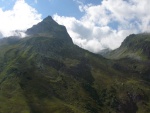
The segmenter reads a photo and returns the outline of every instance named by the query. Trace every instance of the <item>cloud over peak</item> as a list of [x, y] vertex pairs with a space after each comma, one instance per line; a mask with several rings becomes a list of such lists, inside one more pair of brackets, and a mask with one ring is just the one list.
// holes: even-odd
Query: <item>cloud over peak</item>
[[150, 32], [150, 11], [149, 13], [150, 7], [149, 8], [150, 1], [148, 0], [103, 0], [100, 5], [84, 4], [78, 0], [79, 5], [79, 9], [84, 15], [78, 21], [76, 18], [72, 17], [66, 17], [57, 15], [57, 14], [53, 15], [53, 18], [60, 24], [62, 24], [66, 26], [69, 33], [73, 39], [74, 43], [80, 46], [93, 52], [98, 52], [103, 49], [107, 48], [114, 49], [120, 46], [121, 43], [125, 38], [127, 36], [130, 34], [135, 33], [146, 32]]

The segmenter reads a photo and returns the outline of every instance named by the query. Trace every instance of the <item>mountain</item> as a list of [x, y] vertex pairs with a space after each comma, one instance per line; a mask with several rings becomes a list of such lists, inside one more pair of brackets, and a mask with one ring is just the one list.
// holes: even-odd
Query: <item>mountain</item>
[[58, 32], [59, 31], [63, 31], [64, 29], [63, 30], [64, 27], [57, 24], [59, 23], [57, 23], [53, 20], [51, 16], [46, 17], [42, 22], [41, 22], [36, 25], [35, 25], [31, 28], [27, 29], [26, 34], [31, 35], [43, 33], [47, 33], [50, 34], [53, 33], [51, 34], [56, 33], [54, 31]]
[[3, 36], [1, 32], [0, 33], [0, 38], [3, 38]]
[[119, 48], [113, 51], [106, 54], [105, 55], [106, 57], [114, 59], [125, 58], [132, 58], [140, 60], [150, 60], [150, 34], [148, 33], [144, 33], [140, 34], [133, 34], [128, 36], [123, 42]]
[[140, 75], [144, 80], [149, 81], [150, 81], [150, 34], [148, 33], [143, 33], [139, 34], [132, 34], [127, 37], [126, 38], [122, 43], [120, 47], [115, 50], [108, 52], [105, 54], [103, 54], [103, 56], [109, 59], [114, 59], [116, 61], [115, 68], [116, 68], [123, 71], [130, 72], [139, 73], [139, 77]]
[[148, 66], [150, 64], [145, 64], [131, 60], [139, 65], [139, 67], [136, 65], [131, 65], [134, 63], [123, 62], [125, 61], [121, 59], [120, 61], [107, 59], [99, 55], [94, 54], [90, 52], [80, 48], [76, 45], [74, 45], [70, 37], [67, 32], [65, 27], [58, 24], [49, 16], [39, 23], [26, 31], [27, 37], [20, 39], [11, 37], [2, 39], [0, 41], [0, 109], [0, 113], [128, 113], [150, 113], [150, 85], [148, 79], [148, 72], [142, 68], [142, 72], [137, 71], [140, 67], [144, 66]]
[[105, 55], [109, 54], [112, 50], [108, 48], [104, 49], [97, 53], [98, 54], [99, 54], [105, 57]]

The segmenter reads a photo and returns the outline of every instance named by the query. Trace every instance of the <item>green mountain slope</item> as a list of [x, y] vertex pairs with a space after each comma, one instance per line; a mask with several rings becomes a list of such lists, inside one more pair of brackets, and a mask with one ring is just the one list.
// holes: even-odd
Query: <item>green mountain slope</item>
[[[38, 24], [27, 30], [28, 37], [22, 39], [10, 38], [3, 39], [2, 44], [0, 42], [0, 109], [0, 113], [128, 113], [150, 113], [150, 100], [149, 102], [150, 94], [150, 85], [148, 81], [143, 78], [145, 70], [141, 73], [139, 72], [135, 72], [135, 69], [121, 67], [120, 62], [106, 59], [101, 56], [94, 54], [82, 49], [75, 45], [73, 43], [70, 37], [66, 31], [65, 27], [59, 25], [53, 21], [51, 17], [48, 17]], [[133, 65], [128, 64], [130, 68]], [[144, 66], [150, 64], [143, 64]], [[139, 65], [142, 66], [141, 62]]]
[[150, 34], [148, 33], [145, 33], [141, 34], [136, 34], [138, 35], [133, 34], [127, 37], [123, 42], [121, 46], [117, 49], [111, 52], [106, 54], [105, 56], [109, 58], [116, 59], [123, 58], [127, 57], [125, 58], [133, 58], [139, 60], [149, 60], [150, 58]]
[[148, 33], [144, 33], [140, 34], [133, 34], [127, 37], [123, 42], [119, 48], [113, 51], [111, 51], [105, 54], [104, 56], [110, 59], [116, 59], [116, 63], [115, 68], [119, 70], [130, 72], [131, 71], [139, 74], [138, 76], [142, 77], [144, 80], [149, 81], [150, 81], [150, 34]]

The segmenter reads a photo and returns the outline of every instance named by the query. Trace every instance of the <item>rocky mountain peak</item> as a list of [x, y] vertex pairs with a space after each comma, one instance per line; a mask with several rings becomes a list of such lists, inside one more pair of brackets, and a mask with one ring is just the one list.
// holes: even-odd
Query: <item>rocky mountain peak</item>
[[42, 21], [36, 25], [35, 25], [32, 27], [28, 29], [27, 28], [26, 34], [30, 36], [36, 35], [41, 36], [54, 38], [63, 39], [63, 41], [68, 41], [72, 43], [72, 40], [67, 32], [66, 28], [65, 27], [65, 26], [60, 25], [55, 21], [53, 20], [51, 16], [46, 17], [43, 21]]
[[55, 32], [61, 29], [61, 30], [66, 28], [63, 27], [62, 29], [62, 26], [58, 24], [58, 23], [53, 20], [51, 16], [49, 16], [44, 19], [42, 20], [44, 21], [42, 21], [36, 25], [35, 25], [32, 27], [28, 29], [27, 28], [26, 34], [31, 35], [33, 35], [43, 33], [50, 33]]

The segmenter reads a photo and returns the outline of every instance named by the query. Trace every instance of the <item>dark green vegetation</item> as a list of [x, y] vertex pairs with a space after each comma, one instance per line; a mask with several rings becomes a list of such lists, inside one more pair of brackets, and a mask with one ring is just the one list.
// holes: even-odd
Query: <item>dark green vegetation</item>
[[111, 52], [107, 52], [104, 56], [105, 56], [112, 59], [126, 58], [130, 58], [138, 60], [150, 60], [150, 34], [148, 33], [144, 33], [142, 34], [136, 34], [138, 35], [133, 34], [127, 37], [119, 48]]
[[59, 25], [50, 18], [52, 17], [48, 17], [37, 25], [27, 30], [28, 37], [21, 39], [13, 37], [2, 39], [0, 43], [0, 109], [0, 113], [150, 113], [150, 99], [149, 68], [150, 63], [143, 61], [136, 60], [131, 58], [125, 58], [118, 60], [109, 60], [102, 57], [98, 55], [94, 54], [82, 49], [75, 45], [73, 43], [64, 26]]

